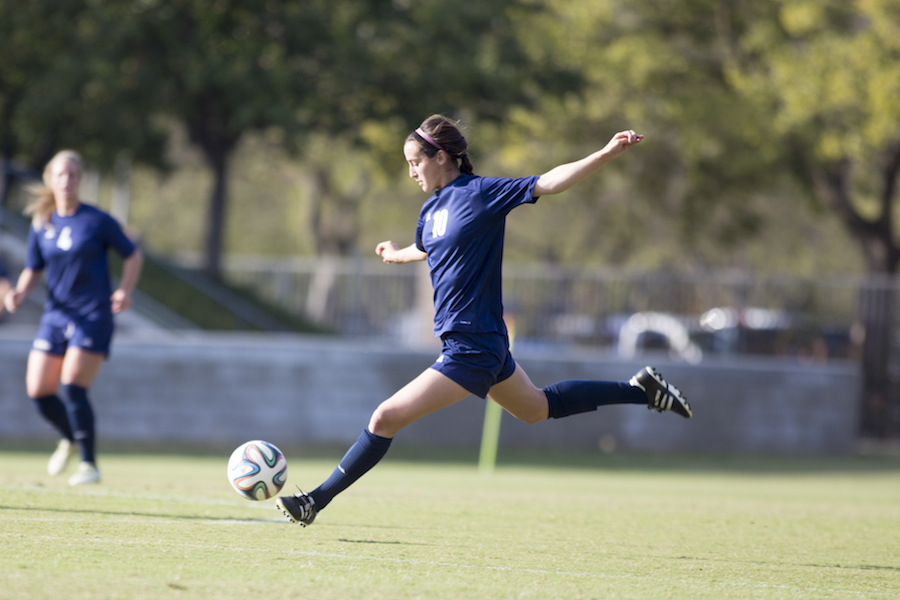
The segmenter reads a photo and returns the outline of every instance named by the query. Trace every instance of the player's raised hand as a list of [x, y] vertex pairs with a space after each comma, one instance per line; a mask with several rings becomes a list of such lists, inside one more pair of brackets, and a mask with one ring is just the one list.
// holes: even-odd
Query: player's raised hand
[[644, 136], [632, 130], [626, 130], [615, 134], [608, 143], [605, 149], [610, 157], [614, 158], [622, 154], [625, 150], [641, 141]]

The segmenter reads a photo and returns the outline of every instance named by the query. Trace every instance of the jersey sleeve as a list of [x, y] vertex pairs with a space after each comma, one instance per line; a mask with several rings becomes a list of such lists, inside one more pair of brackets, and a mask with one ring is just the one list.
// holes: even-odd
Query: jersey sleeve
[[111, 216], [105, 215], [103, 231], [106, 243], [117, 251], [123, 258], [127, 258], [136, 250], [136, 244], [129, 239], [118, 222]]
[[513, 179], [487, 177], [481, 178], [481, 196], [485, 203], [486, 211], [495, 216], [504, 216], [519, 205], [526, 203], [534, 203], [538, 199], [533, 196], [533, 190], [539, 176]]
[[37, 231], [33, 226], [29, 228], [29, 234], [27, 244], [25, 267], [34, 271], [39, 271], [44, 269], [45, 263], [39, 242], [39, 237], [42, 232]]
[[426, 252], [423, 241], [424, 219], [420, 216], [417, 222], [417, 226], [416, 230], [415, 241], [416, 246], [421, 252]]
[[0, 279], [6, 279], [8, 278], [8, 274], [2, 262], [0, 262]]

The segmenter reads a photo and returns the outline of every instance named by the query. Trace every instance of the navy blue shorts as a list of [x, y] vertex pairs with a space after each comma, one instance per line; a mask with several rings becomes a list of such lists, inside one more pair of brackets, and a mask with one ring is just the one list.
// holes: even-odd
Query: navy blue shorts
[[509, 378], [515, 371], [515, 362], [509, 350], [508, 336], [498, 333], [472, 333], [448, 332], [441, 336], [443, 346], [441, 354], [431, 368], [443, 374], [473, 394], [485, 399], [491, 387]]
[[53, 311], [43, 313], [37, 335], [32, 347], [47, 354], [63, 356], [69, 346], [108, 356], [114, 329], [113, 315], [95, 312], [85, 316], [76, 316], [66, 315]]

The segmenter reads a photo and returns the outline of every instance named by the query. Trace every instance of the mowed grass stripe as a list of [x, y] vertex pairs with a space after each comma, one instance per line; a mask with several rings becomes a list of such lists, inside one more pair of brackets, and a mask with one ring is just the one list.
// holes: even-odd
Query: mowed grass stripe
[[[177, 591], [178, 598], [353, 598], [789, 598], [900, 598], [900, 460], [803, 459], [785, 470], [784, 460], [761, 458], [731, 470], [730, 459], [708, 461], [701, 469], [691, 457], [591, 458], [537, 466], [501, 464], [491, 479], [478, 477], [476, 464], [385, 461], [322, 513], [314, 525], [305, 529], [282, 522], [270, 501], [255, 503], [238, 498], [224, 478], [224, 457], [102, 455], [103, 483], [98, 487], [69, 489], [64, 479], [45, 476], [46, 455], [0, 452], [0, 582], [4, 598], [160, 598]], [[334, 462], [289, 457], [289, 482], [308, 487], [329, 473]]]
[[[439, 567], [454, 569], [471, 569], [493, 571], [501, 571], [569, 577], [612, 579], [642, 579], [648, 581], [704, 586], [709, 585], [731, 587], [742, 587], [764, 589], [775, 589], [842, 594], [865, 595], [873, 593], [855, 590], [829, 589], [758, 583], [719, 581], [711, 582], [687, 579], [662, 578], [647, 576], [567, 571], [553, 571], [541, 569], [531, 569], [500, 565], [479, 565], [408, 559], [329, 553], [314, 551], [280, 550], [268, 548], [258, 548], [215, 546], [192, 544], [155, 543], [146, 541], [85, 538], [81, 542], [103, 544], [162, 546], [183, 549], [191, 549], [247, 553], [271, 553], [318, 558], [330, 558], [355, 561], [368, 561]], [[57, 542], [69, 541], [63, 538], [48, 536], [38, 536], [42, 541]], [[874, 593], [875, 595], [889, 597], [893, 597], [895, 592]], [[23, 537], [10, 534], [0, 533], [0, 537]]]

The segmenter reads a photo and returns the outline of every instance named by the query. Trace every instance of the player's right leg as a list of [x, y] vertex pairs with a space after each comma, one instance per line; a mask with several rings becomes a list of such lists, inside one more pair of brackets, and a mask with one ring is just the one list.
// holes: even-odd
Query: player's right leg
[[533, 384], [517, 363], [512, 375], [491, 387], [488, 396], [515, 417], [528, 423], [536, 423], [548, 418], [561, 418], [581, 413], [595, 411], [599, 406], [615, 404], [631, 404], [646, 405], [661, 412], [669, 410], [689, 419], [692, 415], [690, 407], [681, 392], [663, 379], [659, 372], [651, 367], [646, 367], [627, 382], [619, 381], [570, 380], [560, 381], [540, 389]]
[[26, 372], [26, 393], [32, 400], [38, 412], [61, 436], [56, 449], [48, 461], [47, 470], [50, 475], [58, 475], [64, 471], [76, 449], [74, 438], [65, 406], [57, 394], [57, 387], [63, 363], [63, 356], [49, 353], [39, 350], [32, 350], [28, 358]]
[[535, 424], [547, 419], [549, 415], [548, 399], [544, 391], [534, 385], [526, 373], [519, 365], [515, 363], [515, 369], [509, 377], [491, 387], [487, 396], [503, 408], [514, 417], [529, 424]]

